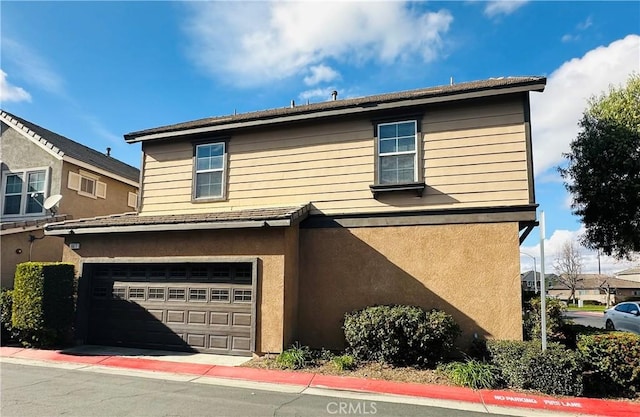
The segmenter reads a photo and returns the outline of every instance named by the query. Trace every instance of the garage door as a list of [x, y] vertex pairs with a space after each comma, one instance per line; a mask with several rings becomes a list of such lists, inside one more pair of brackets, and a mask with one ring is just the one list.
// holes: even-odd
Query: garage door
[[238, 355], [250, 355], [254, 341], [254, 308], [255, 298], [251, 263], [222, 263], [218, 264], [193, 263], [189, 264], [95, 264], [90, 266], [91, 279], [88, 342], [94, 344], [124, 346], [169, 350], [197, 351], [207, 353]]

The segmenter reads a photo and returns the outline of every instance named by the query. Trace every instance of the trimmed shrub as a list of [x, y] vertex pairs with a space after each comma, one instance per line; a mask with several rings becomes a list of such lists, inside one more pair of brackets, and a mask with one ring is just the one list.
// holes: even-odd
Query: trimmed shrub
[[540, 342], [534, 341], [501, 341], [489, 340], [486, 345], [490, 354], [492, 363], [500, 369], [502, 377], [510, 388], [533, 389], [548, 394], [578, 396], [582, 394], [584, 387], [582, 375], [583, 367], [580, 355], [576, 352], [567, 349], [557, 343], [550, 343], [546, 351], [542, 351]]
[[501, 387], [501, 376], [500, 371], [495, 365], [486, 362], [470, 359], [465, 362], [453, 362], [448, 364], [443, 367], [444, 372], [451, 380], [454, 384], [477, 389], [491, 389]]
[[74, 269], [73, 264], [57, 263], [26, 262], [17, 266], [14, 282], [12, 314], [12, 327], [19, 332], [19, 338], [21, 343], [26, 346], [45, 347], [57, 346], [69, 342], [72, 335], [72, 329], [74, 313], [74, 294], [75, 290]]
[[611, 332], [604, 334], [583, 335], [578, 338], [577, 349], [583, 356], [587, 373], [586, 377], [587, 381], [586, 387], [589, 394], [634, 396], [640, 393], [640, 335], [620, 332]]
[[432, 310], [428, 311], [418, 306], [398, 305], [384, 305], [369, 307], [346, 314], [343, 327], [346, 341], [349, 346], [348, 350], [357, 360], [366, 361], [377, 361], [400, 366], [433, 366], [453, 351], [455, 339], [460, 333], [460, 328], [450, 315], [440, 310]]
[[[559, 299], [546, 298], [546, 316], [547, 338], [550, 341], [563, 342], [566, 338], [564, 331], [564, 325], [563, 314], [567, 309]], [[541, 339], [541, 301], [540, 297], [535, 297], [530, 300], [525, 310], [524, 323], [523, 321], [525, 340], [537, 340]]]
[[0, 340], [3, 345], [11, 341], [13, 337], [13, 330], [11, 316], [12, 318], [12, 290], [1, 288], [0, 291]]

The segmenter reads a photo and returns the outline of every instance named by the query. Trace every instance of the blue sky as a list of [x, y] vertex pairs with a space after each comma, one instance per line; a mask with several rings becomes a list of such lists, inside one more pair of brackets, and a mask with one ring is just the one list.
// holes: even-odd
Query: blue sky
[[[561, 244], [580, 235], [580, 221], [570, 213], [570, 200], [556, 171], [577, 132], [577, 123], [589, 97], [625, 82], [633, 71], [640, 71], [640, 2], [463, 1], [459, 2], [266, 2], [23, 2], [1, 2], [0, 99], [5, 110], [96, 149], [112, 148], [112, 155], [134, 166], [140, 166], [140, 146], [125, 144], [122, 135], [132, 131], [212, 116], [287, 106], [292, 99], [299, 103], [326, 101], [334, 88], [345, 98], [446, 84], [502, 76], [541, 75], [548, 77], [546, 92], [532, 94], [532, 112], [536, 197], [546, 217], [546, 266], [549, 273]], [[538, 245], [539, 231], [535, 229], [520, 250], [539, 259]], [[583, 272], [597, 272], [597, 258], [593, 252], [583, 250]], [[602, 272], [617, 272], [631, 265], [601, 258]], [[531, 257], [522, 256], [522, 270], [531, 269]]]

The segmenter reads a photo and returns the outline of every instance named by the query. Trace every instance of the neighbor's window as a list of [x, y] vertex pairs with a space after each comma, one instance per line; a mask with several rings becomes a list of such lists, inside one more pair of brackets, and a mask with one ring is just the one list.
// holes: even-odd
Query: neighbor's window
[[39, 170], [35, 171], [7, 172], [3, 175], [2, 193], [3, 215], [28, 215], [41, 214], [45, 211], [43, 206], [45, 197], [47, 172], [46, 170]]
[[94, 198], [106, 198], [107, 183], [99, 181], [99, 177], [95, 175], [82, 170], [81, 170], [77, 173], [70, 171], [68, 174], [68, 180], [67, 187], [72, 190], [77, 191], [79, 195]]
[[377, 125], [378, 143], [378, 184], [398, 184], [418, 182], [417, 139], [417, 122], [415, 121], [408, 121], [389, 123], [382, 123]]
[[195, 160], [195, 177], [194, 194], [196, 199], [222, 198], [224, 191], [225, 147], [225, 142], [196, 145]]

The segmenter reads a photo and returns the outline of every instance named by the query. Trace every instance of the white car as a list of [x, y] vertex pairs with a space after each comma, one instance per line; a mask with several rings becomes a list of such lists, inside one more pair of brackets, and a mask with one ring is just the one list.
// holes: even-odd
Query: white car
[[605, 328], [609, 330], [616, 330], [634, 332], [632, 333], [640, 334], [640, 303], [633, 301], [619, 303], [611, 308], [604, 311], [605, 324]]

